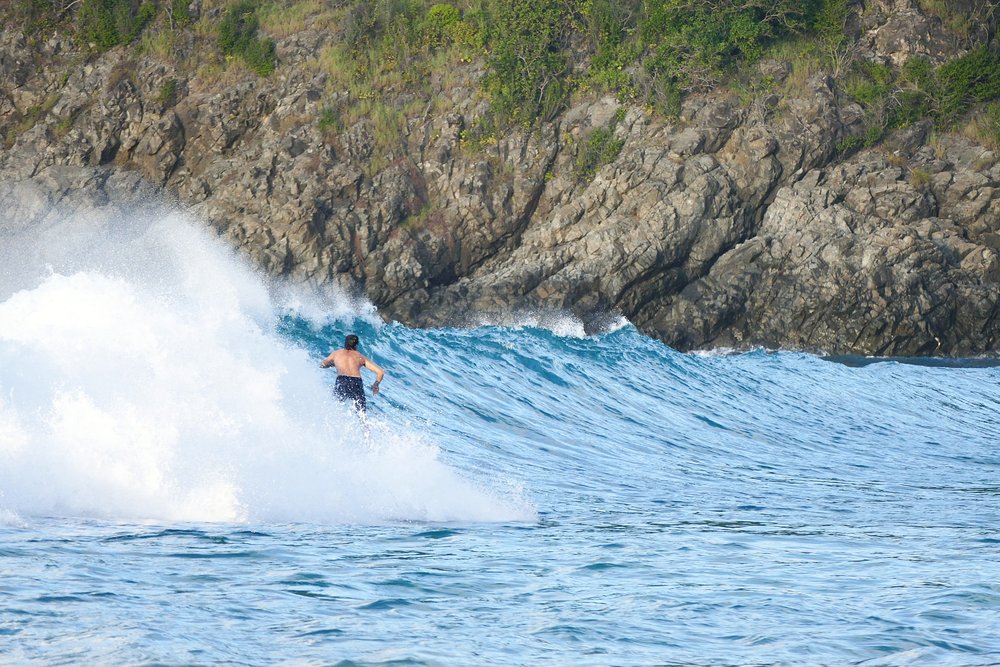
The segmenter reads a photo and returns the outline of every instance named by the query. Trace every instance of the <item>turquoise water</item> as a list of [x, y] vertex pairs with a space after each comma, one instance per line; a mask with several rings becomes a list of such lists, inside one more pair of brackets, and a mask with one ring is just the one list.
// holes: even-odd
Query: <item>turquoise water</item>
[[[379, 322], [363, 304], [275, 289], [184, 223], [168, 217], [114, 239], [115, 255], [28, 254], [0, 286], [0, 664], [715, 665], [984, 665], [1000, 663], [1000, 368], [981, 360], [946, 365], [825, 359], [798, 353], [680, 354], [626, 326], [587, 338], [570, 318], [519, 316], [504, 325], [465, 330], [417, 330]], [[349, 331], [361, 335], [363, 350], [389, 371], [365, 425], [329, 397], [334, 377], [316, 365]]]

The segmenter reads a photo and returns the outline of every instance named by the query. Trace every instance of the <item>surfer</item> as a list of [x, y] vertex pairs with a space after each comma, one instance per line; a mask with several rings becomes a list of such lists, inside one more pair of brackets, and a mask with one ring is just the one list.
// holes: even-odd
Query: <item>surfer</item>
[[335, 350], [320, 364], [323, 369], [334, 365], [338, 373], [335, 383], [334, 393], [340, 401], [352, 401], [355, 407], [362, 415], [366, 410], [366, 400], [360, 372], [362, 367], [376, 374], [376, 379], [371, 388], [373, 395], [378, 395], [380, 383], [385, 373], [378, 365], [357, 351], [359, 340], [358, 336], [353, 334], [346, 336], [343, 349]]

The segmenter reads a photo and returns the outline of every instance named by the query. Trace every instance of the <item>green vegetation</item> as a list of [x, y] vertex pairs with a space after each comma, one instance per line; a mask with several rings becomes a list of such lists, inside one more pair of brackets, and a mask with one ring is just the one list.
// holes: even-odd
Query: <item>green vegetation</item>
[[932, 180], [931, 173], [921, 168], [913, 168], [910, 172], [910, 184], [915, 188], [919, 190], [924, 190], [929, 186]]
[[842, 155], [851, 153], [861, 147], [863, 142], [861, 138], [856, 136], [848, 136], [837, 143], [836, 148], [837, 153]]
[[926, 59], [912, 58], [897, 72], [885, 65], [867, 62], [857, 64], [843, 86], [845, 92], [865, 109], [866, 129], [861, 141], [866, 147], [876, 144], [888, 130], [905, 126], [925, 118], [933, 120], [937, 128], [944, 130], [954, 129], [959, 120], [976, 105], [1000, 99], [1000, 55], [983, 46], [936, 68]]
[[19, 0], [15, 7], [15, 14], [22, 22], [24, 34], [30, 38], [50, 32], [58, 25], [61, 14], [65, 11], [63, 7], [58, 5], [52, 0]]
[[273, 72], [275, 65], [275, 44], [273, 40], [259, 38], [257, 34], [259, 23], [254, 3], [249, 0], [244, 0], [229, 7], [220, 23], [218, 31], [218, 44], [225, 56], [238, 56], [253, 71], [262, 76], [266, 76]]
[[892, 104], [894, 100], [893, 73], [890, 68], [882, 64], [865, 62], [859, 65], [854, 73], [846, 82], [845, 91], [859, 103], [865, 111], [866, 129], [861, 139], [864, 146], [869, 147], [878, 143], [891, 123], [894, 110]]
[[[684, 97], [691, 92], [710, 89], [738, 72], [740, 67], [757, 61], [769, 46], [804, 35], [815, 35], [827, 40], [826, 50], [835, 55], [844, 50], [845, 30], [851, 0], [561, 0], [496, 0], [483, 4], [487, 19], [488, 74], [483, 83], [499, 125], [514, 123], [526, 125], [552, 117], [577, 87], [611, 91], [624, 100], [640, 101], [667, 115], [677, 115]], [[572, 75], [567, 54], [575, 33], [584, 36], [590, 51], [589, 67], [583, 75]]]
[[[82, 45], [100, 51], [108, 50], [116, 46], [131, 44], [155, 19], [161, 8], [160, 2], [155, 0], [16, 0], [14, 15], [21, 20], [25, 34], [30, 38], [37, 38], [58, 29], [70, 29]], [[186, 0], [170, 0], [164, 9], [172, 24], [183, 28], [191, 23]]]
[[170, 107], [177, 103], [177, 83], [176, 79], [171, 78], [165, 80], [160, 86], [155, 100], [164, 107]]
[[[399, 156], [413, 120], [451, 108], [456, 102], [442, 93], [465, 85], [463, 79], [481, 71], [479, 92], [490, 105], [462, 134], [462, 146], [477, 151], [496, 145], [511, 126], [532, 128], [555, 117], [577, 93], [603, 92], [667, 117], [678, 116], [685, 96], [725, 84], [747, 105], [769, 97], [804, 93], [810, 76], [822, 70], [834, 75], [839, 92], [859, 102], [865, 113], [865, 132], [840, 142], [841, 152], [877, 144], [888, 130], [930, 117], [939, 129], [956, 129], [973, 107], [1000, 99], [1000, 56], [981, 44], [996, 34], [997, 3], [975, 0], [960, 6], [941, 0], [918, 0], [920, 7], [970, 45], [967, 55], [938, 67], [914, 57], [901, 69], [860, 61], [857, 34], [858, 0], [371, 0], [205, 0], [196, 21], [188, 11], [188, 0], [14, 0], [16, 17], [29, 38], [40, 39], [55, 31], [74, 34], [82, 45], [100, 50], [141, 42], [134, 48], [175, 64], [179, 77], [194, 74], [192, 85], [205, 85], [222, 77], [240, 78], [245, 68], [267, 77], [277, 66], [275, 41], [308, 29], [329, 35], [329, 42], [305, 66], [325, 75], [327, 97], [315, 122], [331, 142], [364, 118], [369, 122], [380, 160]], [[618, 148], [609, 130], [596, 130], [585, 140], [576, 169], [580, 178], [589, 178]], [[761, 75], [755, 64], [764, 58], [789, 61], [793, 68], [776, 79]], [[166, 106], [175, 100], [177, 82], [162, 83], [158, 98]], [[980, 115], [976, 132], [990, 134], [988, 115]], [[482, 69], [461, 66], [476, 61]]]
[[335, 133], [342, 129], [339, 117], [335, 109], [328, 107], [322, 110], [317, 121], [317, 127], [325, 134]]
[[484, 55], [487, 14], [448, 3], [432, 3], [419, 0], [379, 0], [371, 3], [354, 2], [319, 15], [315, 19], [338, 27], [343, 38], [319, 52], [313, 66], [325, 75], [329, 99], [323, 106], [316, 124], [330, 142], [336, 143], [338, 135], [364, 119], [368, 124], [376, 146], [367, 167], [372, 173], [403, 156], [409, 118], [422, 117], [451, 105], [435, 93], [452, 84], [461, 64]]
[[167, 10], [168, 19], [172, 28], [174, 27], [183, 28], [191, 24], [191, 16], [188, 8], [189, 5], [187, 0], [171, 0], [170, 4]]
[[620, 152], [624, 144], [623, 140], [615, 137], [613, 126], [593, 130], [582, 145], [580, 149], [574, 164], [574, 172], [578, 181], [586, 183], [593, 180], [598, 170], [605, 165], [613, 162]]
[[151, 2], [136, 3], [129, 0], [83, 0], [77, 15], [77, 34], [82, 43], [95, 45], [100, 50], [106, 50], [118, 45], [131, 43], [152, 20], [157, 10], [157, 6]]
[[668, 0], [657, 3], [647, 3], [647, 12], [639, 27], [640, 42], [653, 54], [645, 63], [645, 70], [651, 77], [653, 99], [667, 114], [676, 114], [682, 95], [693, 90], [705, 90], [715, 86], [741, 62], [755, 62], [762, 54], [765, 46], [796, 31], [809, 29], [815, 11], [823, 6], [821, 1], [794, 2], [790, 0], [772, 0], [765, 2], [730, 0], [711, 2], [692, 0]]
[[1000, 148], [1000, 102], [994, 102], [988, 106], [985, 114], [983, 115], [976, 128], [976, 137], [982, 141], [995, 149]]
[[[224, 55], [239, 58], [252, 70], [265, 76], [275, 68], [275, 42], [257, 34], [262, 22], [272, 34], [287, 35], [304, 28], [308, 20], [318, 19], [342, 38], [333, 48], [342, 52], [333, 58], [348, 66], [332, 73], [336, 81], [376, 89], [419, 89], [429, 70], [483, 57], [487, 66], [481, 85], [493, 112], [491, 126], [530, 125], [552, 118], [566, 104], [573, 91], [586, 88], [606, 91], [675, 114], [685, 94], [713, 86], [760, 57], [766, 48], [787, 39], [824, 30], [842, 39], [843, 29], [831, 29], [849, 0], [457, 0], [445, 3], [426, 0], [349, 0], [331, 4], [310, 0], [242, 0], [226, 8], [217, 29], [217, 43]], [[79, 0], [79, 7], [68, 0], [20, 0], [26, 30], [45, 30], [74, 14], [77, 36], [103, 49], [133, 41], [154, 19], [169, 24], [170, 31], [190, 25], [186, 0]], [[587, 46], [588, 66], [574, 71], [570, 63], [578, 58], [580, 45]], [[159, 53], [168, 53], [169, 39], [148, 42]]]
[[821, 53], [821, 57], [833, 76], [839, 78], [850, 65], [855, 55], [854, 41], [847, 28], [851, 16], [852, 4], [851, 0], [827, 0], [817, 9], [813, 23], [813, 31]]
[[540, 119], [547, 120], [560, 110], [568, 95], [566, 80], [568, 63], [564, 48], [568, 19], [564, 3], [559, 0], [494, 0], [489, 4], [493, 23], [490, 35], [491, 52], [488, 58], [489, 69], [483, 85], [491, 99], [494, 112], [504, 121], [528, 126]]
[[432, 48], [439, 48], [455, 41], [459, 33], [458, 26], [462, 25], [460, 10], [451, 4], [438, 3], [429, 8], [422, 32], [423, 39], [426, 45]]
[[983, 45], [968, 54], [943, 65], [936, 71], [936, 75], [929, 83], [930, 90], [934, 92], [932, 109], [936, 117], [947, 127], [952, 126], [959, 116], [969, 109], [971, 104], [997, 99], [1000, 95], [1000, 55]]
[[593, 53], [588, 74], [582, 84], [586, 88], [615, 91], [622, 101], [636, 99], [637, 91], [628, 69], [640, 57], [638, 42], [629, 39], [631, 32], [635, 7], [612, 0], [585, 0], [579, 9], [583, 32], [589, 43]]

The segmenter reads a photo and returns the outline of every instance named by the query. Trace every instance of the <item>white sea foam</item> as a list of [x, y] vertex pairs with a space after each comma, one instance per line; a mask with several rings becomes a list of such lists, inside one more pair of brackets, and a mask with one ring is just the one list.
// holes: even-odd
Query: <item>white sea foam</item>
[[689, 354], [693, 356], [705, 358], [727, 357], [742, 354], [746, 351], [735, 348], [727, 347], [720, 347], [718, 348], [712, 348], [691, 350]]
[[[438, 447], [405, 429], [372, 423], [367, 433], [353, 413], [332, 399], [327, 381], [313, 358], [275, 334], [276, 311], [289, 306], [322, 314], [322, 295], [297, 300], [286, 291], [278, 300], [262, 279], [189, 220], [177, 213], [120, 221], [72, 220], [40, 237], [15, 238], [7, 270], [0, 281], [0, 517], [63, 515], [152, 520], [369, 522], [386, 520], [475, 521], [534, 520], [534, 510], [522, 499], [471, 481], [438, 459]], [[347, 299], [333, 300], [333, 311], [357, 307]], [[363, 306], [359, 316], [373, 317]]]
[[26, 522], [17, 514], [8, 510], [0, 509], [0, 527], [5, 527], [22, 528], [27, 527]]
[[[495, 326], [511, 328], [532, 328], [545, 329], [557, 336], [565, 338], [584, 338], [588, 336], [585, 324], [580, 318], [570, 312], [555, 310], [517, 310], [509, 313], [481, 315], [475, 323], [479, 326]], [[630, 325], [628, 319], [622, 316], [609, 314], [600, 320], [595, 328], [604, 333], [615, 331]]]
[[313, 324], [316, 328], [345, 319], [363, 320], [376, 329], [381, 327], [384, 323], [378, 315], [376, 307], [360, 295], [350, 296], [330, 285], [316, 286], [271, 284], [271, 297], [276, 307], [284, 312], [297, 316]]

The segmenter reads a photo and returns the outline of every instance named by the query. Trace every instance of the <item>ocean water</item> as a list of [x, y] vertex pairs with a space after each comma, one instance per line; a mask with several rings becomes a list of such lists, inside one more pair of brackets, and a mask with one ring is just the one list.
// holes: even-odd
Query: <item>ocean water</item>
[[[1000, 665], [1000, 369], [990, 359], [916, 364], [903, 360], [825, 359], [801, 353], [681, 354], [640, 334], [626, 322], [601, 335], [585, 336], [578, 322], [557, 314], [513, 313], [502, 322], [470, 329], [417, 330], [382, 322], [370, 307], [340, 295], [269, 284], [180, 214], [148, 213], [112, 220], [69, 218], [7, 239], [0, 268], [0, 664], [599, 665]], [[388, 375], [364, 422], [330, 396], [334, 376], [317, 365], [351, 331]]]

